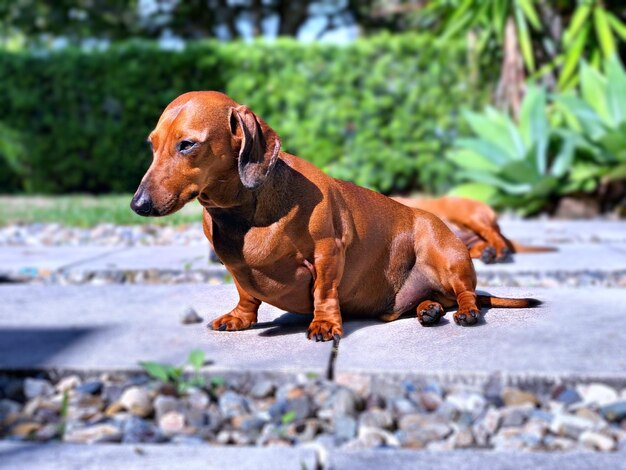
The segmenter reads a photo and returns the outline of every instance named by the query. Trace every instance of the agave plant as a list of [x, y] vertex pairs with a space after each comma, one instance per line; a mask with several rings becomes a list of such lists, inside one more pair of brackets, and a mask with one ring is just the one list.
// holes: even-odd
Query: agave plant
[[580, 189], [587, 183], [587, 178], [580, 182], [580, 188], [569, 185], [568, 177], [573, 167], [576, 145], [576, 139], [571, 131], [563, 129], [552, 129], [548, 117], [546, 91], [531, 84], [523, 100], [518, 125], [508, 115], [489, 107], [481, 114], [466, 112], [465, 117], [475, 136], [456, 140], [456, 148], [446, 156], [460, 167], [459, 177], [466, 183], [456, 187], [451, 194], [479, 199], [499, 207], [512, 207], [524, 214], [536, 212], [546, 206], [549, 201], [565, 193]]
[[581, 76], [580, 97], [574, 93], [554, 96], [557, 114], [564, 121], [565, 125], [579, 136], [576, 145], [588, 158], [586, 164], [599, 177], [609, 180], [626, 178], [626, 72], [615, 55], [605, 63], [606, 77], [585, 63], [581, 64]]

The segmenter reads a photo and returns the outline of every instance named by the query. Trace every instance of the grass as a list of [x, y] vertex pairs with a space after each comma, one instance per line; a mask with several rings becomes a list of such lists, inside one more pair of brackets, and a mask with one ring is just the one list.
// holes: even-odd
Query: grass
[[165, 217], [140, 217], [133, 212], [129, 206], [132, 194], [106, 195], [101, 196], [83, 195], [59, 196], [0, 196], [0, 226], [16, 223], [54, 222], [69, 226], [90, 227], [102, 223], [108, 223], [121, 225], [158, 224], [178, 225], [201, 221], [202, 208], [197, 201], [192, 202], [175, 214]]

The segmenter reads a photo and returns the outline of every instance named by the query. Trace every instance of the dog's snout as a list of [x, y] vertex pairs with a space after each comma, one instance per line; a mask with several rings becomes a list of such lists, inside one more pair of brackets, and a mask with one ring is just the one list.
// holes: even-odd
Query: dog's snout
[[131, 209], [139, 215], [144, 216], [148, 216], [152, 214], [153, 210], [153, 204], [149, 194], [145, 189], [140, 189], [133, 198], [131, 202]]

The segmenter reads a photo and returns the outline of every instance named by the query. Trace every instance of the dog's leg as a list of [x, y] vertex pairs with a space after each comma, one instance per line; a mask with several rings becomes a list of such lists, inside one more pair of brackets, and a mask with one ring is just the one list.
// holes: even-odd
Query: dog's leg
[[430, 326], [438, 324], [441, 318], [445, 313], [443, 306], [439, 303], [434, 301], [426, 300], [419, 304], [416, 310], [418, 320], [422, 326]]
[[234, 331], [246, 329], [256, 323], [258, 311], [261, 301], [251, 296], [242, 289], [235, 280], [236, 287], [239, 294], [239, 301], [236, 307], [228, 313], [219, 317], [211, 322], [211, 326], [213, 330], [225, 331]]
[[476, 303], [476, 278], [471, 261], [466, 265], [461, 265], [453, 266], [453, 270], [450, 274], [451, 279], [450, 286], [452, 287], [458, 308], [454, 315], [454, 321], [457, 325], [468, 326], [476, 324], [480, 318], [480, 310]]
[[[491, 220], [486, 217], [475, 216], [464, 222], [465, 226], [479, 235], [485, 242], [484, 244], [478, 243], [470, 251], [471, 257], [479, 257], [486, 263], [500, 262], [508, 260], [511, 257], [512, 251], [507, 241], [501, 233], [499, 226], [495, 220]], [[473, 256], [479, 251], [480, 256]]]
[[340, 338], [343, 334], [342, 321], [338, 293], [338, 288], [343, 272], [345, 257], [345, 249], [339, 240], [327, 239], [317, 243], [314, 265], [316, 275], [313, 288], [314, 317], [307, 331], [307, 338], [319, 341], [326, 341]]

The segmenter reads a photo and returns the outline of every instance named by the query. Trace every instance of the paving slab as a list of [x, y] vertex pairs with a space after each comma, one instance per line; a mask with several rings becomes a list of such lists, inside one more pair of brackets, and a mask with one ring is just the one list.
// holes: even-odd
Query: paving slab
[[559, 452], [555, 453], [537, 452], [505, 452], [465, 450], [450, 452], [440, 452], [401, 450], [381, 450], [338, 451], [330, 453], [326, 468], [335, 470], [354, 469], [415, 469], [420, 468], [446, 470], [474, 470], [480, 468], [484, 468], [492, 470], [516, 470], [523, 469], [546, 470], [569, 470], [626, 469], [626, 456], [624, 452], [610, 453]]
[[348, 322], [344, 324], [345, 335], [340, 344], [336, 370], [338, 376], [355, 372], [382, 373], [461, 375], [487, 375], [500, 372], [521, 376], [534, 374], [559, 376], [626, 377], [626, 329], [622, 327], [626, 310], [626, 289], [578, 289], [490, 288], [488, 293], [508, 297], [533, 297], [545, 302], [541, 307], [524, 309], [484, 309], [484, 321], [473, 327], [462, 327], [455, 324], [449, 312], [436, 327], [421, 327], [415, 317], [411, 316], [388, 323], [368, 321]]
[[509, 263], [502, 263], [486, 264], [479, 260], [474, 260], [477, 273], [513, 273], [536, 272], [542, 273], [547, 272], [582, 272], [586, 271], [597, 272], [617, 272], [626, 271], [626, 246], [608, 244], [578, 243], [576, 244], [564, 244], [558, 245], [558, 251], [543, 253], [526, 253], [514, 255], [514, 261]]
[[626, 221], [586, 220], [513, 220], [504, 218], [498, 222], [503, 233], [510, 239], [525, 243], [539, 244], [582, 243], [626, 243]]
[[[191, 304], [207, 321], [235, 306], [237, 294], [233, 285], [214, 286], [187, 284], [170, 286], [46, 286], [0, 285], [0, 368], [134, 369], [140, 360], [154, 360], [169, 363], [182, 363], [191, 349], [202, 348], [218, 368], [247, 371], [321, 372], [326, 369], [331, 344], [307, 341], [304, 332], [312, 316], [288, 314], [263, 303], [256, 328], [240, 332], [208, 331], [204, 324], [182, 325], [178, 319], [182, 310]], [[395, 373], [489, 374], [501, 371], [518, 374], [544, 374], [624, 377], [626, 373], [626, 329], [622, 328], [626, 289], [554, 289], [490, 288], [491, 294], [514, 297], [534, 297], [546, 302], [541, 307], [532, 309], [491, 309], [486, 312], [484, 322], [475, 327], [465, 328], [453, 324], [450, 312], [437, 327], [423, 328], [413, 316], [388, 323], [373, 321], [350, 321], [344, 323], [345, 335], [341, 342], [336, 367], [337, 374], [358, 372]]]
[[177, 271], [206, 269], [215, 267], [215, 263], [209, 263], [209, 257], [210, 249], [208, 245], [170, 246], [162, 246], [132, 247], [94, 259], [74, 264], [71, 269], [75, 271], [134, 270], [164, 270]]
[[11, 273], [16, 273], [28, 276], [35, 276], [44, 272], [50, 272], [62, 269], [83, 261], [88, 261], [95, 260], [120, 251], [120, 248], [92, 246], [66, 247], [9, 247], [5, 246], [0, 248], [0, 274]]
[[106, 444], [88, 445], [66, 444], [32, 444], [0, 442], [0, 467], [4, 470], [59, 470], [110, 470], [117, 469], [130, 470], [137, 469], [164, 470], [181, 469], [224, 470], [229, 469], [286, 470], [317, 469], [317, 455], [312, 449], [277, 447], [256, 448], [252, 447], [212, 447], [208, 445], [143, 445]]
[[210, 286], [199, 284], [145, 286], [141, 285], [75, 286], [8, 285], [0, 285], [0, 369], [52, 368], [92, 370], [136, 369], [139, 361], [149, 360], [175, 364], [184, 362], [191, 349], [202, 349], [217, 368], [233, 370], [249, 370], [322, 373], [326, 370], [331, 344], [310, 342], [305, 337], [305, 330], [312, 316], [288, 314], [264, 304], [260, 310], [259, 323], [252, 329], [236, 333], [209, 331], [203, 323], [184, 325], [180, 322], [180, 315], [187, 306], [193, 306], [205, 320], [212, 319], [235, 307], [238, 297], [234, 285]]

